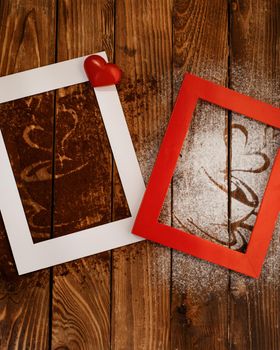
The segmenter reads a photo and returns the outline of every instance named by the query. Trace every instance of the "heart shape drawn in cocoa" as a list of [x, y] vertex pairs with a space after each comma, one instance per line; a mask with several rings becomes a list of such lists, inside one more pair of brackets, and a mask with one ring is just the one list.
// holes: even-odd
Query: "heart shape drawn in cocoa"
[[121, 79], [122, 72], [118, 66], [114, 64], [106, 62], [101, 56], [97, 55], [91, 55], [86, 58], [84, 62], [84, 68], [90, 82], [93, 87], [98, 87], [118, 84]]

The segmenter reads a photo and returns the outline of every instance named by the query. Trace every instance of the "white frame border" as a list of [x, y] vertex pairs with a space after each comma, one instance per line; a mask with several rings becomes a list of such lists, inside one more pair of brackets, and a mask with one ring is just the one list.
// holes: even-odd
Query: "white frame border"
[[[130, 233], [145, 189], [143, 179], [121, 105], [116, 86], [110, 86], [94, 88], [96, 96], [107, 134], [130, 210], [131, 217], [92, 228], [87, 229], [56, 238], [52, 238], [38, 243], [33, 242], [18, 190], [1, 131], [0, 136], [0, 209], [19, 275], [56, 265], [143, 240], [143, 239]], [[83, 68], [84, 61], [87, 56], [78, 58], [34, 69], [6, 76], [0, 78], [0, 103], [6, 102], [88, 81]], [[107, 61], [107, 56], [105, 52], [96, 53], [101, 56]]]

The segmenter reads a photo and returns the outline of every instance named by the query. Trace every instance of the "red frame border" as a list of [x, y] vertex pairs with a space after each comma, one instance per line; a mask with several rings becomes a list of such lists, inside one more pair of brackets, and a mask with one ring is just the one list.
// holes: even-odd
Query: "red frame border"
[[158, 218], [171, 180], [174, 173], [178, 157], [191, 122], [193, 113], [199, 99], [204, 100], [274, 127], [280, 128], [280, 109], [265, 103], [187, 73], [183, 82], [165, 135], [135, 222], [132, 233], [197, 257], [239, 272], [255, 278], [259, 277], [273, 232], [280, 208], [280, 151], [278, 150], [256, 221], [247, 249], [246, 253], [238, 252], [202, 238], [158, 222]]

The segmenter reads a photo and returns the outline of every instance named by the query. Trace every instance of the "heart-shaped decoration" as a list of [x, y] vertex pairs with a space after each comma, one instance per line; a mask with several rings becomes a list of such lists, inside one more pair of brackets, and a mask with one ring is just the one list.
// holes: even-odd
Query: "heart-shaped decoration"
[[106, 62], [101, 56], [97, 55], [91, 55], [86, 58], [84, 62], [84, 68], [90, 82], [93, 87], [98, 87], [118, 84], [121, 79], [122, 72], [118, 66], [114, 64]]

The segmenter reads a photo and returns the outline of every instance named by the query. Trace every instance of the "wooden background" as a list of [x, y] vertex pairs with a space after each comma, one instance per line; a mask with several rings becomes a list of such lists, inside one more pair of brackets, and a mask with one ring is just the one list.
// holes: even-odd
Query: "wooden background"
[[[98, 349], [244, 349], [261, 350], [280, 349], [280, 246], [278, 225], [260, 279], [254, 280], [149, 242], [144, 242], [19, 277], [16, 273], [4, 226], [0, 224], [0, 349]], [[280, 102], [280, 0], [4, 0], [0, 0], [0, 74], [4, 75], [104, 50], [124, 71], [124, 76], [118, 89], [145, 181], [149, 176], [179, 88], [185, 72], [190, 72], [278, 106]], [[81, 85], [0, 105], [0, 126], [5, 139], [32, 234], [35, 242], [128, 216], [128, 210], [94, 95], [88, 84]], [[212, 233], [208, 238], [241, 250], [245, 249], [275, 154], [280, 144], [279, 131], [204, 103], [198, 108], [182, 152], [162, 214], [162, 221], [203, 236], [205, 231]], [[227, 190], [223, 191], [215, 183], [225, 184]]]

